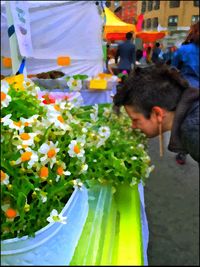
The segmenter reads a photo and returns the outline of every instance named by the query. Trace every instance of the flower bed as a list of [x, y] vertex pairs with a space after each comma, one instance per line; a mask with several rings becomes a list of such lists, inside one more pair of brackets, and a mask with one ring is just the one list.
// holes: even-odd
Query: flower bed
[[2, 150], [1, 163], [1, 198], [2, 220], [1, 234], [2, 240], [26, 235], [33, 236], [36, 231], [53, 222], [67, 223], [67, 219], [61, 212], [75, 187], [81, 188], [83, 182], [87, 186], [92, 186], [93, 182], [106, 183], [112, 184], [113, 188], [121, 183], [125, 183], [133, 186], [140, 182], [144, 183], [152, 169], [149, 165], [150, 159], [146, 152], [146, 137], [138, 131], [130, 129], [130, 121], [125, 113], [119, 118], [113, 113], [111, 105], [98, 105], [83, 107], [78, 106], [75, 100], [71, 102], [45, 99], [40, 101], [37, 97], [38, 88], [29, 80], [19, 75], [9, 79], [1, 81], [1, 146]]

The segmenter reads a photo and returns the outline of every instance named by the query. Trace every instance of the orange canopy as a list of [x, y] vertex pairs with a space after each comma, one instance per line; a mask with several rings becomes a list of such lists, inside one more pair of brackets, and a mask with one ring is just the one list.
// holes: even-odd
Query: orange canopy
[[105, 10], [106, 22], [104, 26], [104, 35], [105, 39], [110, 40], [124, 40], [125, 38], [125, 34], [128, 32], [135, 32], [135, 25], [124, 22], [113, 13], [109, 8], [105, 7], [104, 10]]
[[155, 42], [155, 41], [163, 38], [167, 33], [166, 31], [162, 31], [160, 32], [140, 32], [136, 33], [136, 38], [138, 38], [142, 39], [144, 43], [147, 42]]

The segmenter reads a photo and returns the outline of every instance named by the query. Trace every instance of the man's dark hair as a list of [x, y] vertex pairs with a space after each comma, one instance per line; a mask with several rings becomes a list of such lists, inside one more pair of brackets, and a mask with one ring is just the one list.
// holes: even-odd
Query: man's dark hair
[[113, 99], [114, 106], [114, 110], [119, 113], [120, 107], [126, 105], [133, 106], [136, 111], [143, 114], [147, 119], [150, 118], [151, 113], [153, 106], [158, 106], [164, 108], [168, 111], [175, 111], [178, 103], [181, 97], [184, 90], [189, 87], [189, 83], [184, 79], [180, 75], [176, 69], [165, 65], [157, 65], [143, 68], [137, 67], [131, 72], [129, 76], [121, 87], [118, 87], [117, 92]]
[[156, 42], [155, 46], [158, 47], [160, 47], [160, 43], [158, 42]]
[[130, 32], [129, 32], [127, 33], [126, 34], [126, 38], [127, 40], [131, 40], [131, 39], [133, 36], [134, 35]]

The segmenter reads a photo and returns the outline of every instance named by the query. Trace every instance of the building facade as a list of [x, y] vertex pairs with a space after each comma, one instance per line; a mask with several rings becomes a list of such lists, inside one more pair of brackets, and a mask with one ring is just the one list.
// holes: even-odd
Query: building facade
[[135, 20], [137, 16], [137, 2], [139, 1], [110, 1], [110, 9], [123, 21], [127, 23], [134, 24], [135, 24], [136, 20]]
[[163, 45], [168, 46], [180, 43], [184, 40], [187, 34], [191, 24], [195, 23], [195, 22], [199, 21], [199, 1], [155, 1], [147, 0], [149, 1], [141, 0], [143, 1], [138, 1], [137, 6], [137, 15], [144, 14], [143, 29], [145, 31], [154, 31], [167, 30], [168, 34], [163, 40]]

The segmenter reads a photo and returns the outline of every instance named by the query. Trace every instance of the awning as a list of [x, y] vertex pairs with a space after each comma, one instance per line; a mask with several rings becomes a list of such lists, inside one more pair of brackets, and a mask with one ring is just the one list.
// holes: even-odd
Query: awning
[[167, 33], [167, 31], [163, 31], [159, 32], [140, 32], [136, 33], [136, 38], [138, 38], [143, 39], [141, 40], [145, 43], [146, 42], [155, 42], [157, 40], [164, 38]]
[[104, 9], [105, 9], [106, 22], [104, 26], [104, 37], [108, 40], [124, 40], [125, 38], [125, 34], [128, 32], [135, 32], [135, 25], [124, 22], [113, 13], [109, 8], [105, 7]]

